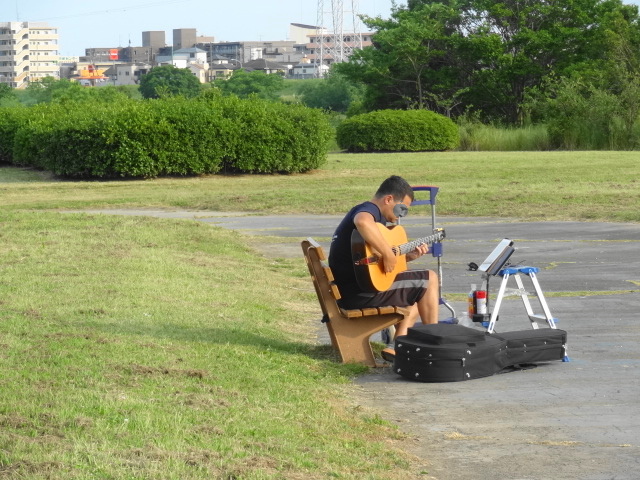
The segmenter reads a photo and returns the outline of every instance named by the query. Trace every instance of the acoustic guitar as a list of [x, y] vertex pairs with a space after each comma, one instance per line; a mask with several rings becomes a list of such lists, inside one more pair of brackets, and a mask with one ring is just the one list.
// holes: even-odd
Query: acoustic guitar
[[408, 242], [406, 231], [399, 225], [387, 227], [380, 223], [376, 223], [386, 241], [391, 245], [394, 252], [398, 258], [394, 270], [388, 273], [383, 268], [382, 259], [364, 240], [357, 229], [353, 231], [351, 239], [351, 248], [357, 282], [362, 290], [374, 292], [386, 291], [393, 283], [397, 275], [407, 269], [406, 254], [413, 251], [421, 244], [431, 244], [440, 241], [445, 238], [445, 229], [438, 229], [431, 235]]

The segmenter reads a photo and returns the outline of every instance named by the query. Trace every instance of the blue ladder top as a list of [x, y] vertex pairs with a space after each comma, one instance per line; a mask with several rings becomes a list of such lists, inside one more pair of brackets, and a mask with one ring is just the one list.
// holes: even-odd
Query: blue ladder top
[[540, 268], [528, 266], [511, 266], [498, 271], [498, 275], [503, 277], [506, 275], [514, 275], [518, 273], [523, 273], [521, 274], [529, 275], [532, 273], [538, 273]]

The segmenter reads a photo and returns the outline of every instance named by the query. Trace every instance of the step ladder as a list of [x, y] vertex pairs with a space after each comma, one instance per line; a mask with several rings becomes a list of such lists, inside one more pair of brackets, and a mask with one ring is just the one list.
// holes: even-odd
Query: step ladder
[[[493, 333], [495, 325], [503, 299], [507, 290], [507, 285], [510, 278], [514, 278], [517, 286], [517, 290], [512, 290], [514, 294], [520, 296], [533, 329], [540, 329], [538, 322], [546, 322], [550, 328], [555, 329], [557, 320], [552, 316], [536, 275], [539, 271], [538, 267], [524, 266], [510, 266], [499, 271], [497, 275], [503, 277], [487, 329], [487, 333]], [[528, 277], [531, 281], [543, 312], [542, 314], [535, 314], [529, 300], [529, 293], [525, 290], [522, 279], [523, 276]]]

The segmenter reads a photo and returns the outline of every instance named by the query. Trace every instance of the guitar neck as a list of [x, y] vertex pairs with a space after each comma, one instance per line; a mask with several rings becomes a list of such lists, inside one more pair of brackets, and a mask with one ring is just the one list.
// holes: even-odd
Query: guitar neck
[[429, 236], [420, 238], [394, 247], [398, 255], [405, 255], [410, 252], [416, 249], [419, 245], [424, 244], [431, 244], [440, 240], [444, 239], [444, 230], [435, 233]]
[[[376, 265], [380, 263], [380, 257], [376, 252], [367, 251], [366, 244], [357, 230], [354, 230], [352, 237], [352, 245], [357, 253], [354, 257], [354, 265], [359, 266], [363, 266]], [[391, 246], [396, 256], [402, 256], [414, 250], [421, 244], [431, 244], [442, 240], [446, 237], [444, 229], [438, 229], [433, 235], [417, 239], [413, 241]], [[392, 243], [393, 241], [389, 236], [389, 232], [384, 226], [380, 226], [380, 231], [386, 239]], [[407, 240], [403, 230], [399, 230], [402, 232], [402, 239], [396, 238], [396, 240], [401, 241]]]

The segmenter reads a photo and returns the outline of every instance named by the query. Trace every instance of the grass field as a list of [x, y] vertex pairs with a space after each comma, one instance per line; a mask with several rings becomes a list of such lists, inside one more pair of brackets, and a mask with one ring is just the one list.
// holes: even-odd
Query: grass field
[[415, 184], [439, 184], [439, 215], [504, 216], [516, 218], [640, 221], [640, 165], [636, 154], [621, 152], [567, 152], [559, 153], [480, 153], [331, 155], [326, 168], [299, 176], [215, 176], [138, 181], [78, 182], [49, 178], [46, 173], [9, 167], [0, 168], [0, 478], [57, 479], [394, 479], [419, 478], [428, 472], [403, 451], [405, 437], [377, 413], [359, 407], [351, 395], [349, 379], [365, 369], [336, 363], [328, 347], [314, 345], [312, 321], [319, 319], [318, 305], [302, 260], [268, 259], [251, 250], [252, 238], [197, 222], [60, 213], [60, 209], [131, 207], [238, 210], [266, 213], [341, 213], [357, 201], [368, 199], [382, 178], [397, 172]]
[[289, 213], [340, 214], [362, 199], [369, 199], [379, 182], [391, 174], [401, 174], [415, 185], [426, 184], [439, 186], [438, 211], [440, 215], [471, 216], [497, 216], [527, 219], [555, 219], [625, 221], [640, 222], [640, 161], [637, 152], [447, 152], [441, 153], [368, 154], [330, 154], [326, 165], [322, 169], [305, 174], [280, 176], [220, 175], [189, 178], [168, 178], [138, 181], [76, 182], [50, 180], [45, 173], [4, 168], [0, 173], [5, 179], [0, 210], [103, 207], [157, 207], [202, 210], [248, 211], [285, 214]]

